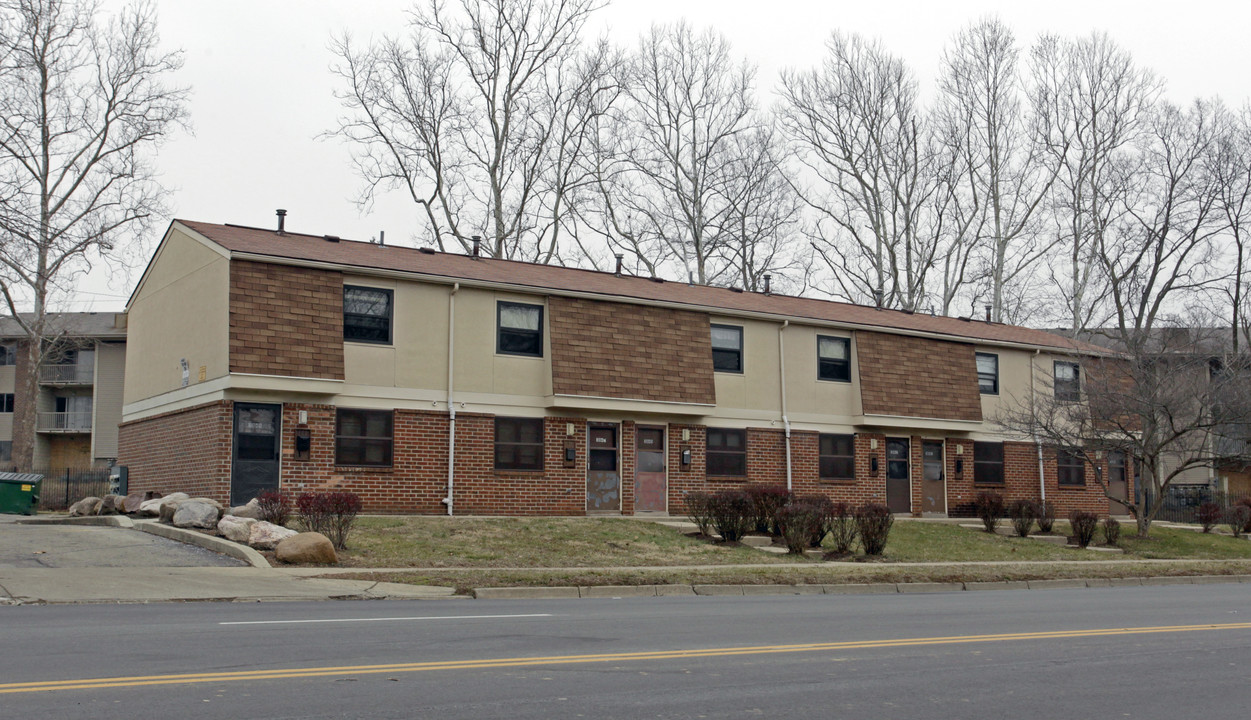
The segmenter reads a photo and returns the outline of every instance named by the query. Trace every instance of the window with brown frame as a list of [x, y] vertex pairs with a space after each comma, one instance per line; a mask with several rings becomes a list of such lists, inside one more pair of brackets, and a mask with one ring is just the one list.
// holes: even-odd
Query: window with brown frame
[[1066, 448], [1058, 448], [1056, 452], [1057, 478], [1058, 485], [1065, 486], [1085, 486], [1085, 462], [1080, 453], [1075, 450]]
[[823, 481], [855, 481], [855, 474], [854, 434], [820, 434], [819, 439], [819, 479]]
[[981, 485], [1003, 485], [1005, 481], [1004, 462], [1004, 443], [986, 442], [974, 442], [974, 483]]
[[392, 465], [393, 431], [393, 413], [389, 411], [339, 408], [336, 413], [335, 465], [388, 467]]
[[542, 418], [518, 418], [496, 417], [495, 422], [495, 457], [494, 466], [496, 470], [521, 471], [541, 471], [544, 467], [544, 435]]
[[711, 477], [745, 477], [747, 473], [746, 444], [746, 430], [707, 428], [706, 474]]

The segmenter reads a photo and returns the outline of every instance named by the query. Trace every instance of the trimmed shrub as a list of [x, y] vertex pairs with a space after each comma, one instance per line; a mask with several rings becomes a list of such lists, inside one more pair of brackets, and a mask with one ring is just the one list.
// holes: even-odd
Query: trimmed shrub
[[1220, 523], [1223, 517], [1224, 511], [1220, 505], [1214, 502], [1205, 502], [1198, 506], [1195, 513], [1196, 520], [1202, 527], [1203, 533], [1210, 533], [1213, 528]]
[[868, 503], [857, 508], [855, 512], [855, 519], [862, 546], [866, 555], [876, 556], [881, 555], [885, 548], [890, 530], [893, 524], [893, 515], [886, 505], [875, 503]]
[[1251, 533], [1251, 496], [1244, 496], [1237, 499], [1234, 503], [1235, 506], [1245, 507], [1248, 511], [1246, 514], [1247, 519], [1243, 526], [1242, 531], [1244, 533]]
[[1037, 502], [1037, 508], [1038, 512], [1036, 520], [1041, 533], [1052, 533], [1056, 516], [1056, 509], [1054, 503], [1044, 500]]
[[1242, 537], [1248, 526], [1251, 522], [1251, 506], [1240, 504], [1233, 504], [1225, 512], [1225, 519], [1234, 537]]
[[830, 513], [829, 532], [833, 547], [833, 552], [838, 555], [847, 555], [851, 553], [859, 533], [855, 513], [851, 505], [845, 502], [833, 503]]
[[710, 509], [711, 494], [697, 491], [686, 494], [684, 499], [688, 518], [697, 526], [700, 534], [707, 537], [712, 537], [712, 519]]
[[749, 484], [742, 489], [751, 499], [754, 515], [753, 520], [755, 532], [780, 534], [775, 518], [778, 511], [789, 504], [794, 498], [793, 494], [783, 485]]
[[826, 496], [822, 495], [797, 496], [795, 502], [810, 505], [816, 513], [820, 522], [813, 529], [813, 534], [810, 540], [810, 547], [819, 548], [829, 532], [835, 507], [834, 503]]
[[257, 497], [259, 520], [283, 526], [289, 520], [291, 512], [291, 505], [289, 496], [280, 490], [266, 490]]
[[1103, 520], [1102, 525], [1103, 536], [1106, 545], [1111, 546], [1117, 546], [1121, 532], [1121, 524], [1114, 518], [1109, 516]]
[[983, 524], [986, 533], [995, 533], [997, 526], [1005, 511], [1005, 504], [1001, 494], [993, 492], [983, 491], [978, 493], [975, 502], [975, 508], [977, 515]]
[[710, 496], [708, 506], [712, 526], [725, 542], [737, 542], [752, 528], [755, 520], [755, 511], [753, 503], [749, 495], [742, 490], [721, 490]]
[[801, 554], [811, 546], [812, 538], [820, 532], [824, 522], [822, 510], [815, 504], [801, 500], [797, 500], [776, 511], [774, 519], [790, 554]]
[[1011, 519], [1014, 530], [1019, 537], [1023, 538], [1028, 537], [1037, 518], [1038, 514], [1037, 502], [1026, 499], [1017, 499], [1008, 505], [1008, 515]]
[[1087, 511], [1077, 510], [1070, 513], [1069, 518], [1076, 544], [1083, 549], [1088, 547], [1093, 540], [1098, 527], [1099, 520], [1097, 514]]
[[357, 516], [362, 508], [362, 502], [356, 493], [341, 491], [302, 493], [296, 499], [296, 508], [301, 523], [307, 531], [320, 533], [326, 536], [338, 550], [346, 549], [346, 540]]

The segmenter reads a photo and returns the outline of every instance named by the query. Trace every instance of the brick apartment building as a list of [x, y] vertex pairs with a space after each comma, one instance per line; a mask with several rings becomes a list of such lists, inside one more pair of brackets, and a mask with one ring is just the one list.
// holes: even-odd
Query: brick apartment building
[[[1106, 513], [1110, 504], [1092, 471], [1065, 452], [1004, 435], [993, 418], [1040, 392], [1081, 396], [1081, 357], [1100, 350], [1047, 332], [979, 321], [907, 313], [841, 303], [683, 284], [621, 274], [537, 265], [239, 226], [173, 221], [128, 305], [129, 342], [119, 463], [129, 466], [131, 489], [180, 490], [239, 503], [265, 490], [347, 489], [361, 494], [369, 511], [529, 515], [682, 513], [684, 493], [761, 482], [788, 484], [798, 493], [822, 493], [839, 500], [884, 502], [897, 512], [936, 516], [966, 513], [982, 489]], [[1132, 475], [1122, 457], [1109, 452], [1101, 469], [1119, 494], [1132, 497]]]

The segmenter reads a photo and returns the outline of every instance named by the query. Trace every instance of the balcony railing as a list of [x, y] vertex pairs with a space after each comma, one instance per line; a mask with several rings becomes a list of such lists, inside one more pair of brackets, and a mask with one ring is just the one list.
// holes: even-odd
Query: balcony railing
[[94, 366], [83, 364], [74, 364], [72, 365], [47, 365], [40, 368], [39, 375], [40, 382], [52, 384], [92, 384], [94, 377]]
[[37, 430], [43, 432], [64, 432], [68, 433], [81, 432], [90, 432], [92, 428], [92, 411], [80, 412], [40, 412], [37, 416]]

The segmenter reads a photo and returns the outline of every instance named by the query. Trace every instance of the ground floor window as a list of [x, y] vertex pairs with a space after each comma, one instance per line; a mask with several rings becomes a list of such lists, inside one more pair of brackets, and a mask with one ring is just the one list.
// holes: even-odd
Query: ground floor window
[[512, 418], [496, 417], [495, 422], [495, 469], [500, 470], [527, 471], [538, 471], [543, 469], [544, 443], [543, 418]]
[[1085, 462], [1078, 451], [1066, 448], [1058, 448], [1057, 453], [1057, 481], [1060, 486], [1085, 486]]
[[393, 413], [389, 411], [339, 408], [336, 414], [336, 448], [335, 461], [337, 465], [368, 466], [379, 466], [388, 467], [392, 465], [393, 429]]
[[974, 484], [995, 485], [1003, 485], [1005, 481], [1004, 464], [1004, 443], [982, 442], [974, 442]]
[[855, 479], [854, 436], [849, 434], [820, 434], [819, 439], [819, 478], [824, 481], [846, 481]]
[[746, 430], [707, 428], [706, 471], [707, 476], [732, 477], [745, 477], [747, 473], [746, 442]]

